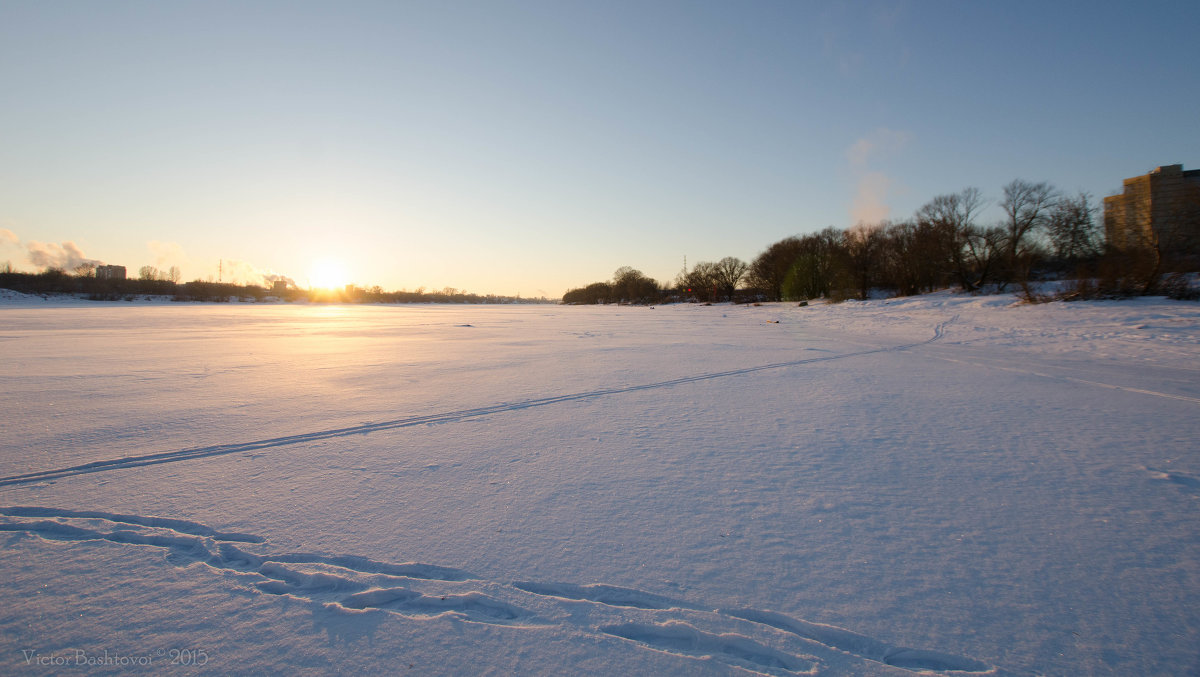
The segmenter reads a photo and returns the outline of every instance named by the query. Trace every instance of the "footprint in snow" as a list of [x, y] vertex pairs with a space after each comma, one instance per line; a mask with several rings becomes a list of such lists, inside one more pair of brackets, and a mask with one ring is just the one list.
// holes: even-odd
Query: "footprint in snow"
[[[935, 651], [896, 646], [843, 628], [816, 623], [770, 611], [744, 608], [718, 609], [641, 590], [610, 585], [527, 581], [486, 581], [459, 569], [423, 563], [390, 563], [356, 555], [272, 551], [266, 537], [222, 531], [187, 520], [94, 511], [79, 511], [40, 507], [4, 507], [0, 509], [0, 532], [23, 533], [50, 541], [107, 543], [161, 548], [170, 564], [200, 574], [206, 568], [230, 574], [229, 581], [261, 594], [308, 602], [341, 614], [383, 613], [421, 622], [439, 619], [521, 628], [563, 627], [573, 633], [623, 642], [690, 660], [713, 661], [763, 674], [788, 675], [823, 673], [822, 654], [841, 663], [847, 656], [916, 673], [948, 671], [957, 674], [999, 673], [999, 669], [972, 658]], [[1200, 478], [1151, 470], [1168, 480], [1192, 489], [1200, 488]]]

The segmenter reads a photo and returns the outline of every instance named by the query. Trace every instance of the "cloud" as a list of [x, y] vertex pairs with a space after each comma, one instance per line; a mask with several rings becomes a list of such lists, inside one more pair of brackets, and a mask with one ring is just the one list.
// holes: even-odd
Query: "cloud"
[[69, 241], [59, 244], [30, 241], [26, 246], [28, 259], [34, 265], [40, 268], [55, 268], [70, 271], [82, 265], [101, 265], [101, 261], [85, 257], [81, 249], [75, 244]]
[[0, 228], [0, 245], [18, 245], [20, 240], [14, 232], [10, 230]]
[[909, 132], [881, 127], [855, 141], [846, 151], [846, 157], [857, 184], [857, 189], [849, 210], [852, 222], [877, 223], [888, 218], [891, 209], [887, 202], [888, 195], [896, 190], [897, 184], [892, 178], [883, 172], [873, 168], [878, 163], [900, 152], [910, 143], [913, 135]]

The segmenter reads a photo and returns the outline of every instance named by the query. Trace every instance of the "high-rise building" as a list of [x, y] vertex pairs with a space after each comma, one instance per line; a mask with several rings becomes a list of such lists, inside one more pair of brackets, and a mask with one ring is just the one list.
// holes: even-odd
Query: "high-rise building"
[[123, 280], [126, 279], [126, 270], [125, 266], [113, 265], [101, 265], [96, 267], [95, 272], [96, 278], [101, 279]]
[[1144, 175], [1125, 179], [1123, 193], [1104, 198], [1104, 223], [1107, 240], [1117, 251], [1145, 247], [1166, 248], [1189, 248], [1194, 245], [1200, 232], [1200, 170], [1184, 171], [1181, 164], [1159, 167]]

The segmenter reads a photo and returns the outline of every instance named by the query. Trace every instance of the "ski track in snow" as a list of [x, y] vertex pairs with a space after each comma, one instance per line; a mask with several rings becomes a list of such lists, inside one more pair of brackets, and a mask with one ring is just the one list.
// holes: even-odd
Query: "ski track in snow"
[[713, 372], [653, 383], [588, 391], [456, 411], [418, 416], [241, 443], [214, 445], [160, 453], [91, 462], [79, 465], [9, 476], [0, 478], [0, 487], [26, 484], [85, 474], [174, 462], [281, 447], [329, 439], [423, 425], [462, 421], [488, 415], [550, 405], [675, 386], [696, 382], [876, 354], [903, 351], [937, 342], [943, 338], [947, 326], [957, 320], [959, 315], [935, 325], [933, 336], [926, 340], [913, 343], [790, 361], [719, 372]]
[[235, 587], [305, 602], [344, 614], [387, 613], [419, 621], [440, 618], [536, 631], [558, 627], [599, 639], [607, 636], [686, 659], [712, 660], [753, 672], [770, 675], [822, 674], [829, 667], [820, 655], [839, 661], [859, 659], [918, 673], [943, 672], [996, 675], [1013, 673], [971, 658], [936, 651], [901, 647], [845, 629], [759, 609], [716, 609], [639, 590], [609, 585], [522, 581], [509, 583], [484, 580], [459, 569], [419, 563], [387, 563], [360, 556], [312, 553], [270, 553], [267, 539], [256, 535], [224, 532], [187, 520], [101, 512], [18, 506], [0, 508], [0, 532], [24, 533], [47, 541], [109, 543], [162, 548], [168, 563], [200, 575], [206, 571], [225, 576]]
[[1033, 369], [1015, 367], [978, 357], [973, 357], [969, 359], [961, 359], [953, 358], [942, 355], [929, 355], [937, 359], [958, 364], [994, 369], [1007, 372], [1033, 376], [1053, 380], [1065, 381], [1120, 391], [1153, 396], [1198, 404], [1200, 404], [1200, 398], [1128, 386], [1113, 384], [1061, 374], [1053, 374]]

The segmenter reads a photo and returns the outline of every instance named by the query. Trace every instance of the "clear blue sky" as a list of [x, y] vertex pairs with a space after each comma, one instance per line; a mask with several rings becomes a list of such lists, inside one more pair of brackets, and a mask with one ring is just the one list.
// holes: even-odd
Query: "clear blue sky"
[[55, 256], [70, 241], [86, 257], [130, 267], [180, 265], [186, 279], [215, 276], [220, 258], [235, 275], [270, 270], [306, 283], [316, 259], [342, 260], [352, 282], [391, 289], [452, 286], [478, 292], [554, 296], [628, 265], [668, 282], [683, 264], [732, 256], [749, 260], [779, 238], [868, 219], [906, 217], [931, 197], [975, 185], [994, 198], [1011, 179], [1047, 180], [1067, 191], [1111, 195], [1125, 178], [1167, 163], [1200, 168], [1200, 2], [744, 2], [662, 1], [432, 2], [60, 2], [0, 0], [0, 262], [31, 270], [30, 248]]

